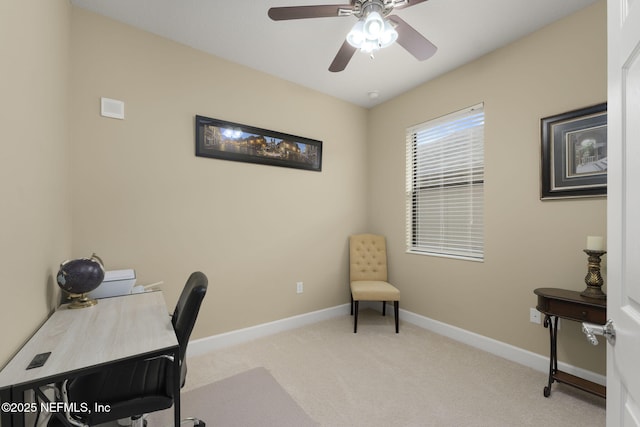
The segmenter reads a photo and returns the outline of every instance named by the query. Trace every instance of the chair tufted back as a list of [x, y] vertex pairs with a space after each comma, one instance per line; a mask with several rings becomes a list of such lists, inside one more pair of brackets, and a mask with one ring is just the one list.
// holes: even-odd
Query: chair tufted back
[[350, 281], [387, 281], [387, 273], [386, 244], [384, 236], [369, 234], [359, 234], [350, 236]]

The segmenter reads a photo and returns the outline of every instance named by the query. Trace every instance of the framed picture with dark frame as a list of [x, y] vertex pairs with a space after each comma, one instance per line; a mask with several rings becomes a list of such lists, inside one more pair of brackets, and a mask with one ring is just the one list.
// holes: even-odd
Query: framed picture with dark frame
[[322, 142], [307, 138], [225, 121], [196, 115], [195, 120], [195, 134], [196, 156], [293, 168], [315, 171], [321, 171], [322, 161]]
[[606, 196], [607, 180], [607, 103], [592, 106], [548, 117], [541, 119], [541, 146], [542, 150], [541, 165], [541, 200], [552, 199]]

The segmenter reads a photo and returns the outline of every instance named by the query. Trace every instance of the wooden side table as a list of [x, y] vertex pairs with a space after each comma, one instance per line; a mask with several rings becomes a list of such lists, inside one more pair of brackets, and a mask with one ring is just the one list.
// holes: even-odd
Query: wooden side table
[[533, 291], [539, 297], [536, 309], [545, 315], [544, 326], [549, 329], [550, 337], [550, 363], [548, 384], [544, 389], [544, 396], [548, 398], [551, 393], [551, 385], [555, 381], [567, 384], [601, 397], [606, 398], [606, 387], [579, 377], [558, 370], [557, 363], [557, 327], [559, 318], [580, 322], [588, 322], [602, 325], [606, 324], [606, 300], [589, 298], [581, 296], [580, 292], [555, 288], [538, 288]]

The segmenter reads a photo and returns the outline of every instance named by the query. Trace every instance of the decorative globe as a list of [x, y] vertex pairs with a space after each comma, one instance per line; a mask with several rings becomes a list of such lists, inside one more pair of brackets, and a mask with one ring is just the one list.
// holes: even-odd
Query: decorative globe
[[95, 300], [87, 300], [86, 294], [97, 288], [101, 284], [104, 279], [105, 271], [101, 259], [94, 254], [89, 258], [82, 258], [66, 261], [61, 264], [57, 277], [57, 282], [61, 289], [70, 294], [71, 297], [80, 298], [72, 303], [73, 308], [90, 306], [95, 304]]

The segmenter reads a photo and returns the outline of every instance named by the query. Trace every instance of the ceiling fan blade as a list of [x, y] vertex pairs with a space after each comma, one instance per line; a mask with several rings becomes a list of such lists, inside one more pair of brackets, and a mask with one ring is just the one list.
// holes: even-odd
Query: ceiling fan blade
[[405, 0], [405, 2], [399, 2], [399, 4], [398, 5], [394, 5], [394, 10], [397, 9], [404, 9], [424, 2], [428, 0]]
[[329, 71], [334, 72], [339, 72], [344, 70], [355, 53], [357, 49], [351, 45], [345, 40], [334, 59], [329, 68]]
[[437, 50], [437, 47], [423, 36], [406, 22], [396, 15], [387, 17], [395, 24], [395, 28], [398, 34], [397, 43], [399, 44], [416, 58], [420, 61], [426, 60], [435, 54]]
[[353, 10], [353, 6], [350, 4], [345, 5], [324, 5], [302, 6], [278, 7], [273, 7], [268, 10], [268, 15], [271, 19], [276, 21], [283, 20], [314, 18], [325, 17], [335, 17], [340, 16], [340, 10]]

